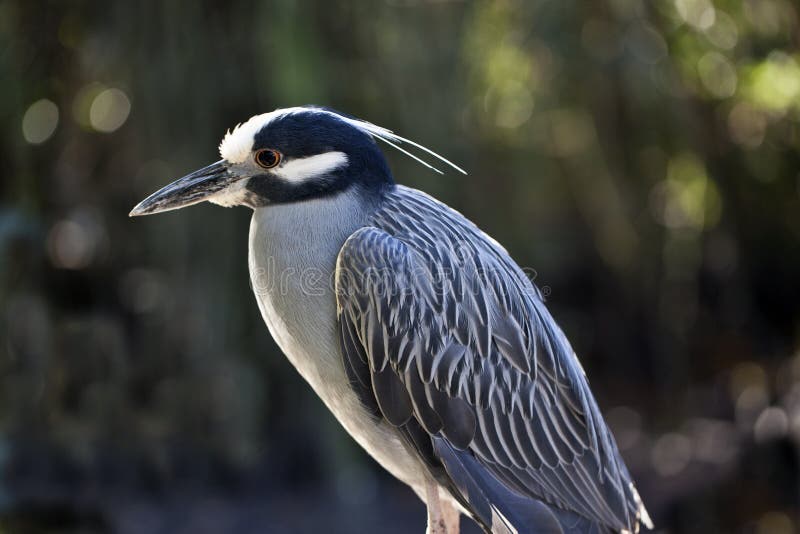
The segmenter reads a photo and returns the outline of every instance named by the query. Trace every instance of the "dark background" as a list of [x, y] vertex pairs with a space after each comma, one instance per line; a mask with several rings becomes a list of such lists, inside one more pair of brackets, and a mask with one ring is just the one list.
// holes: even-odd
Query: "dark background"
[[260, 112], [305, 103], [325, 104], [392, 129], [438, 151], [470, 171], [439, 176], [394, 153], [388, 154], [398, 182], [425, 190], [457, 208], [506, 246], [520, 264], [535, 269], [552, 311], [580, 355], [598, 399], [660, 532], [742, 532], [785, 534], [798, 531], [800, 404], [800, 8], [789, 0], [611, 0], [310, 2], [306, 1], [239, 2], [3, 1], [0, 8], [0, 533], [423, 532], [425, 511], [411, 491], [391, 479], [353, 443], [278, 351], [263, 324], [248, 284], [246, 257], [249, 210], [202, 206], [146, 219], [128, 219], [132, 205], [166, 182], [218, 159], [216, 147], [226, 129]]

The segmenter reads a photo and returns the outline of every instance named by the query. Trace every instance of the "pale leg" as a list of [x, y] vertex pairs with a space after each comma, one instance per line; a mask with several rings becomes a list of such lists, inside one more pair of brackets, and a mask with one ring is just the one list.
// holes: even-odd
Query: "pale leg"
[[447, 534], [459, 534], [460, 528], [460, 517], [461, 513], [459, 509], [455, 507], [450, 499], [440, 499], [441, 509], [442, 514], [447, 530]]
[[448, 499], [440, 499], [439, 488], [437, 484], [430, 482], [426, 484], [426, 493], [428, 520], [426, 534], [459, 534], [459, 528], [460, 512], [450, 503]]

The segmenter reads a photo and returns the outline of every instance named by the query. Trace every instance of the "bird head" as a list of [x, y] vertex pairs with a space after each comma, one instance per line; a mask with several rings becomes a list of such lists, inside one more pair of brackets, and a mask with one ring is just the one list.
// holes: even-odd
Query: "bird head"
[[383, 141], [432, 169], [439, 171], [398, 145], [407, 143], [444, 161], [458, 170], [463, 171], [437, 154], [384, 128], [324, 108], [310, 107], [282, 109], [256, 116], [228, 131], [218, 148], [222, 159], [173, 182], [143, 200], [130, 212], [131, 216], [146, 215], [180, 208], [205, 201], [224, 206], [244, 205], [255, 209], [273, 204], [295, 202], [336, 194], [354, 186], [368, 192], [379, 192], [393, 185], [393, 179], [384, 155], [376, 144], [376, 138]]

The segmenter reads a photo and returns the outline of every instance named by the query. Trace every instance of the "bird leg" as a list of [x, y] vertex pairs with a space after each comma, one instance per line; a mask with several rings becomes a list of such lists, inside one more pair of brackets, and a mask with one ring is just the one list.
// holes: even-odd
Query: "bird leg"
[[448, 499], [440, 500], [442, 516], [447, 527], [447, 534], [459, 534], [460, 526], [460, 519], [461, 511]]
[[426, 482], [426, 494], [428, 521], [426, 534], [459, 534], [459, 528], [460, 512], [447, 500], [440, 498], [439, 485], [432, 481]]

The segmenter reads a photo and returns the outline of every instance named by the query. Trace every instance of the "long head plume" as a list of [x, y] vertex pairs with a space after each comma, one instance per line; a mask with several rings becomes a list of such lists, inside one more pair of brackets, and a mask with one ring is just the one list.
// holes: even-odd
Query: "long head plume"
[[444, 173], [439, 169], [399, 146], [401, 144], [406, 143], [421, 150], [453, 168], [466, 176], [466, 171], [432, 150], [420, 144], [396, 134], [392, 131], [369, 122], [344, 116], [334, 113], [346, 122], [368, 133], [374, 138], [382, 141], [434, 171], [440, 174]]

